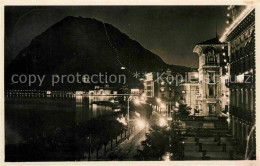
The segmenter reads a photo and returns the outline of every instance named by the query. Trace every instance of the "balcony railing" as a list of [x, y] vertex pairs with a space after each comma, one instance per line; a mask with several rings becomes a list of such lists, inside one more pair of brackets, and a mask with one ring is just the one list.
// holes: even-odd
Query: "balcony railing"
[[217, 66], [221, 64], [217, 62], [207, 62], [202, 66]]

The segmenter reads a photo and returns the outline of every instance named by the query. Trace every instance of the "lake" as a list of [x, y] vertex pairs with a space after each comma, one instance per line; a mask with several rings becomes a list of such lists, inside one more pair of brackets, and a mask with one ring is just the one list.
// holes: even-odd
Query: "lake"
[[76, 96], [72, 97], [34, 97], [14, 96], [10, 97], [10, 96], [5, 98], [5, 145], [23, 142], [26, 140], [31, 139], [38, 137], [51, 135], [56, 130], [60, 128], [64, 128], [75, 125], [81, 122], [86, 121], [99, 116], [107, 114], [111, 114], [113, 111], [112, 107], [93, 104], [90, 104], [94, 101], [108, 101], [112, 97], [103, 96], [99, 97], [95, 96], [89, 97]]

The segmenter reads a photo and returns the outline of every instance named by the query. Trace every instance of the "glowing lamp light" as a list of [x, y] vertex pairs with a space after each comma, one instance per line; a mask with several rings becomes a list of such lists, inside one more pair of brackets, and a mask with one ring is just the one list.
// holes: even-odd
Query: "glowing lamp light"
[[135, 99], [134, 102], [137, 106], [138, 105], [140, 104], [140, 101], [137, 99]]
[[241, 13], [232, 23], [227, 29], [226, 27], [226, 31], [225, 31], [220, 39], [221, 42], [225, 41], [227, 36], [230, 32], [232, 32], [233, 29], [247, 16], [254, 8], [254, 6], [252, 6], [248, 5]]
[[230, 15], [231, 14], [227, 13], [227, 17], [230, 17]]
[[166, 109], [166, 105], [165, 104], [161, 104], [160, 106], [162, 109]]
[[170, 161], [170, 153], [168, 151], [165, 155], [164, 157], [163, 155], [163, 161]]
[[239, 83], [243, 83], [244, 81], [244, 74], [240, 74], [242, 75], [238, 75], [237, 78], [237, 82]]
[[228, 116], [227, 121], [229, 125], [230, 122], [230, 118]]
[[226, 24], [229, 24], [229, 21], [227, 19]]
[[162, 127], [167, 125], [166, 119], [162, 117], [159, 119], [159, 125]]
[[160, 100], [162, 99], [158, 98], [155, 100], [159, 103], [162, 101]]
[[141, 129], [145, 128], [146, 124], [144, 120], [140, 119], [139, 118], [136, 122], [136, 127], [139, 129]]

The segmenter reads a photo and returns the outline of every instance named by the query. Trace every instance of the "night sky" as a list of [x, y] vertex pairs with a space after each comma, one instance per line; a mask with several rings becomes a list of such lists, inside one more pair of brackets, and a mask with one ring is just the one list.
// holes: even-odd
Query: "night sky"
[[94, 18], [101, 21], [111, 24], [130, 37], [138, 42], [147, 49], [160, 56], [166, 63], [171, 64], [188, 66], [193, 67], [198, 67], [198, 56], [193, 53], [193, 49], [196, 44], [216, 36], [216, 22], [217, 24], [218, 34], [221, 35], [226, 27], [225, 20], [226, 22], [227, 6], [142, 6], [83, 6], [79, 7], [73, 6], [75, 7], [5, 7], [5, 63], [7, 64], [24, 48], [29, 45], [32, 39], [43, 32], [49, 27], [67, 16], [77, 16]]

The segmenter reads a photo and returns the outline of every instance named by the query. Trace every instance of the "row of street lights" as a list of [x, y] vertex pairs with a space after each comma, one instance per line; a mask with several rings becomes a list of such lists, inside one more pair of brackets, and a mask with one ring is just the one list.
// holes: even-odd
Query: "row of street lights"
[[[140, 105], [141, 103], [145, 103], [146, 97], [145, 93], [144, 95], [143, 93], [140, 97], [138, 96], [132, 96], [130, 95], [127, 100], [127, 125], [129, 129], [130, 127], [130, 100], [134, 100], [133, 101], [135, 105]], [[139, 129], [143, 129], [146, 125], [146, 122], [142, 119], [141, 118], [136, 120], [136, 125]]]
[[[139, 97], [140, 96], [134, 96], [130, 95], [127, 100], [127, 123], [128, 129], [130, 126], [130, 101], [132, 100], [135, 105], [140, 105], [141, 103], [145, 103], [146, 98], [145, 94], [143, 94]], [[157, 98], [156, 97], [156, 101], [159, 107], [159, 109], [161, 109], [165, 110], [166, 114], [166, 117], [160, 117], [159, 120], [159, 125], [162, 126], [167, 126], [168, 124], [168, 120], [171, 119], [171, 108], [168, 111], [168, 109], [165, 102], [164, 104], [162, 100], [163, 99]], [[135, 124], [139, 129], [143, 129], [146, 125], [146, 122], [142, 119], [137, 119]], [[179, 103], [177, 101], [175, 104], [175, 109], [179, 107]], [[168, 113], [170, 110], [170, 117], [168, 117]], [[171, 105], [169, 106], [171, 107]]]

